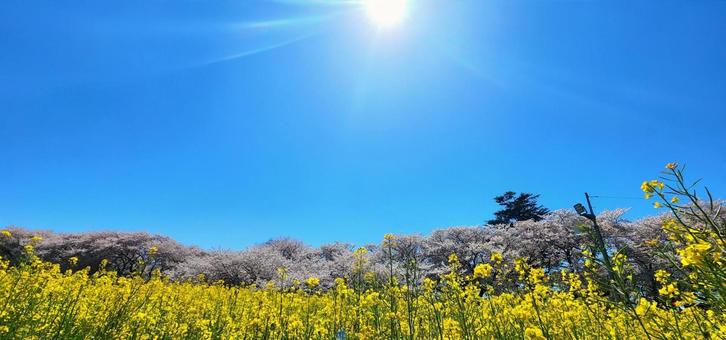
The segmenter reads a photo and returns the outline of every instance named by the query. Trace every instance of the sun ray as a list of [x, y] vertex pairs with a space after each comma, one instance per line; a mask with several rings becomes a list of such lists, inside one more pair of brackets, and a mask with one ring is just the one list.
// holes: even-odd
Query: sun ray
[[284, 47], [310, 38], [318, 33], [310, 33], [301, 36], [275, 43], [244, 51], [212, 60], [201, 63], [199, 66], [211, 65], [230, 61], [247, 57], [261, 53], [267, 52], [275, 49]]

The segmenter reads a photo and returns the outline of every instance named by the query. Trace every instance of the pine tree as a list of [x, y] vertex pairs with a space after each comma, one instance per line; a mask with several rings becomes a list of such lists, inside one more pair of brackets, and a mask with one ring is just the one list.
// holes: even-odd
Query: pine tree
[[520, 193], [518, 196], [515, 192], [509, 191], [493, 199], [504, 208], [495, 213], [495, 219], [486, 222], [491, 225], [498, 224], [511, 224], [517, 221], [521, 221], [530, 220], [539, 221], [551, 211], [540, 205], [537, 201], [540, 195], [528, 193]]

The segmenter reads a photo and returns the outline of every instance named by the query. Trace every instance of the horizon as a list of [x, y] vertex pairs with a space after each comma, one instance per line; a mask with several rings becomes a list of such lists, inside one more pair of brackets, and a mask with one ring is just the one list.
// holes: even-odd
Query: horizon
[[111, 231], [145, 231], [204, 248], [241, 249], [279, 237], [289, 237], [313, 246], [338, 241], [356, 244], [378, 243], [385, 233], [427, 235], [437, 227], [481, 225], [499, 208], [492, 198], [508, 190], [541, 194], [540, 203], [551, 210], [569, 209], [589, 191], [596, 211], [631, 207], [627, 219], [659, 214], [641, 195], [640, 182], [656, 178], [667, 162], [682, 162], [691, 181], [701, 178], [716, 198], [726, 198], [726, 43], [726, 2], [486, 1], [396, 0], [398, 8], [383, 8], [380, 1], [363, 3], [331, 0], [176, 1], [69, 4], [12, 0], [0, 3], [0, 133], [4, 138], [0, 151], [0, 225], [59, 232]]

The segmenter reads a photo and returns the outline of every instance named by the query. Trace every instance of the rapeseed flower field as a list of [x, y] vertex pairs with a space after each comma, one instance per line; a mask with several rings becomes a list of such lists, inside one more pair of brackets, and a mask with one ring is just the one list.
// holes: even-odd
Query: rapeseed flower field
[[[494, 286], [481, 293], [481, 285], [470, 283], [473, 279], [486, 279], [508, 270], [506, 265], [495, 262], [478, 266], [474, 277], [463, 277], [453, 273], [443, 276], [439, 283], [427, 278], [421, 287], [412, 288], [396, 284], [378, 289], [355, 291], [342, 279], [337, 280], [335, 288], [325, 291], [319, 291], [315, 277], [283, 291], [274, 287], [229, 287], [219, 284], [200, 282], [173, 282], [157, 275], [147, 279], [138, 276], [126, 278], [104, 270], [90, 276], [86, 270], [61, 272], [57, 264], [44, 263], [36, 259], [19, 268], [8, 267], [7, 262], [0, 263], [0, 290], [2, 305], [0, 313], [0, 338], [45, 339], [58, 338], [172, 339], [176, 338], [207, 339], [269, 338], [276, 339], [331, 339], [344, 336], [351, 339], [469, 339], [492, 338], [507, 339], [674, 338], [726, 338], [726, 317], [711, 310], [692, 305], [671, 308], [640, 298], [632, 312], [613, 303], [602, 295], [593, 282], [583, 282], [577, 274], [562, 272], [556, 284], [540, 270], [518, 264], [516, 269], [523, 279], [517, 292], [493, 294]], [[680, 293], [670, 284], [665, 284], [663, 295], [676, 296]], [[455, 256], [451, 262], [455, 269]]]
[[[675, 247], [672, 271], [660, 270], [655, 274], [659, 287], [660, 300], [647, 299], [631, 287], [630, 263], [625, 255], [616, 249], [601, 249], [585, 244], [586, 270], [551, 272], [529, 265], [525, 258], [507, 262], [500, 253], [494, 253], [468, 274], [460, 270], [461, 263], [454, 253], [449, 258], [449, 271], [435, 277], [417, 277], [414, 269], [402, 278], [392, 273], [384, 282], [376, 281], [363, 271], [347, 279], [338, 278], [330, 289], [321, 287], [319, 277], [286, 284], [286, 268], [278, 269], [279, 283], [271, 282], [264, 286], [234, 286], [199, 278], [174, 281], [157, 271], [124, 276], [103, 267], [91, 273], [89, 268], [73, 268], [79, 259], [70, 258], [64, 271], [60, 264], [41, 261], [34, 253], [34, 245], [44, 241], [36, 236], [25, 247], [25, 262], [11, 266], [8, 260], [0, 260], [0, 339], [380, 339], [726, 339], [723, 227], [691, 207], [693, 214], [705, 220], [690, 225], [677, 204], [680, 199], [698, 201], [676, 185], [654, 180], [644, 182], [642, 188], [647, 198], [660, 197], [659, 206], [672, 209], [675, 215], [662, 226], [669, 239], [668, 246]], [[682, 174], [675, 164], [666, 166], [676, 184], [682, 183]], [[387, 234], [380, 246], [389, 253], [397, 238]], [[354, 253], [356, 268], [363, 268], [365, 247]], [[666, 246], [653, 239], [649, 247]], [[10, 231], [3, 231], [1, 237], [12, 237]], [[158, 250], [152, 247], [148, 252], [153, 256]]]

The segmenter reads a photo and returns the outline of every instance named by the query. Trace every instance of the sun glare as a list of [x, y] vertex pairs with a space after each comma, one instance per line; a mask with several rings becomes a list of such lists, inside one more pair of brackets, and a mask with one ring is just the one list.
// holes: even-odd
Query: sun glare
[[408, 4], [409, 0], [363, 0], [368, 17], [373, 23], [380, 28], [390, 28], [398, 25], [407, 19], [408, 11]]

